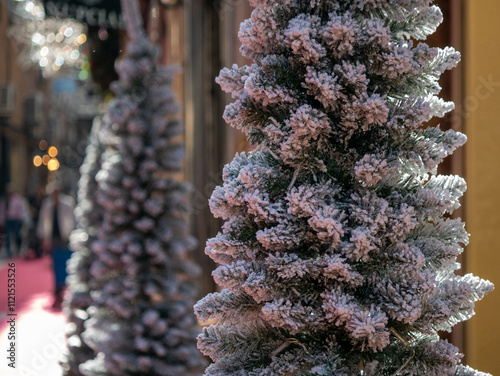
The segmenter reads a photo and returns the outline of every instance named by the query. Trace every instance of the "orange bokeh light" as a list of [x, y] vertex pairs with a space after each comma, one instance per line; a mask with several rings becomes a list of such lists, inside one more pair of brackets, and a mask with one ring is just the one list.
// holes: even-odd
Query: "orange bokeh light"
[[58, 170], [60, 166], [59, 162], [56, 158], [52, 158], [48, 163], [48, 167], [49, 171], [54, 171]]
[[49, 156], [53, 158], [57, 156], [58, 154], [58, 149], [56, 148], [57, 147], [51, 146], [48, 151]]
[[33, 164], [37, 167], [40, 167], [41, 166], [43, 162], [42, 163], [42, 159], [39, 155], [35, 156], [33, 160]]

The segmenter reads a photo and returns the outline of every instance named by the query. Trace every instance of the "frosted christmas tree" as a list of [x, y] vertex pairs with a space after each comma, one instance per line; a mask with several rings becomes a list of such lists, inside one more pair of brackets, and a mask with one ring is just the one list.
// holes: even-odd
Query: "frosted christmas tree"
[[231, 376], [300, 376], [486, 375], [460, 364], [462, 356], [457, 348], [438, 337], [438, 331], [446, 331], [473, 315], [474, 303], [494, 288], [492, 284], [471, 275], [457, 276], [457, 257], [469, 240], [462, 221], [445, 217], [456, 209], [467, 186], [461, 177], [437, 175], [437, 165], [467, 140], [462, 133], [421, 126], [435, 116], [442, 117], [455, 106], [438, 98], [440, 74], [456, 65], [461, 57], [453, 48], [433, 48], [418, 41], [433, 33], [442, 20], [442, 12], [430, 0], [281, 1], [251, 0], [254, 9], [251, 18], [242, 23], [239, 34], [242, 55], [253, 60], [251, 65], [222, 70], [217, 82], [236, 99], [225, 108], [225, 121], [244, 132], [256, 147], [252, 152], [239, 154], [223, 171], [224, 185], [215, 189], [210, 202], [212, 213], [225, 221], [221, 232], [207, 243], [206, 253], [220, 265], [212, 274], [223, 291], [208, 295], [194, 307], [200, 320], [217, 320], [199, 336], [199, 349], [214, 360], [204, 375]]
[[[197, 322], [192, 311], [195, 292], [193, 277], [199, 273], [199, 268], [189, 260], [188, 254], [197, 243], [190, 234], [186, 219], [189, 207], [189, 187], [178, 180], [176, 176], [183, 166], [184, 147], [174, 139], [183, 132], [183, 127], [177, 116], [179, 108], [171, 84], [171, 70], [159, 65], [159, 48], [149, 41], [144, 31], [137, 0], [122, 0], [122, 6], [130, 40], [125, 55], [117, 65], [119, 80], [111, 85], [116, 97], [109, 105], [103, 118], [100, 139], [107, 144], [101, 158], [101, 167], [95, 178], [97, 185], [95, 196], [100, 216], [95, 235], [90, 245], [88, 291], [92, 305], [86, 311], [89, 316], [84, 323], [85, 331], [79, 336], [95, 353], [94, 357], [79, 366], [80, 374], [88, 376], [107, 375], [166, 375], [179, 376], [196, 375], [203, 366], [202, 357], [196, 347]], [[70, 347], [70, 351], [77, 351], [76, 347]]]
[[86, 310], [93, 304], [90, 295], [93, 281], [89, 268], [96, 259], [90, 247], [97, 237], [97, 232], [104, 214], [102, 207], [98, 205], [96, 196], [97, 188], [96, 176], [101, 167], [100, 160], [105, 146], [101, 140], [101, 118], [97, 117], [94, 121], [85, 154], [85, 159], [80, 170], [81, 176], [79, 181], [78, 198], [78, 204], [75, 211], [75, 217], [78, 223], [77, 229], [71, 235], [71, 248], [74, 252], [71, 259], [68, 263], [69, 276], [67, 280], [67, 292], [64, 304], [64, 309], [68, 322], [66, 334], [69, 348], [68, 357], [62, 365], [66, 376], [81, 376], [78, 366], [86, 361], [95, 357], [94, 351], [82, 340], [81, 335], [84, 330], [84, 323], [88, 317]]

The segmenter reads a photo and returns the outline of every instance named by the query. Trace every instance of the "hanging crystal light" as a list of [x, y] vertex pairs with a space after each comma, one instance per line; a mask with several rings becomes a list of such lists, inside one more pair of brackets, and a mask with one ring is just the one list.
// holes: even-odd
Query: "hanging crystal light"
[[12, 13], [18, 16], [15, 24], [9, 27], [8, 36], [20, 46], [19, 60], [26, 69], [35, 64], [42, 70], [44, 77], [50, 77], [63, 68], [72, 67], [80, 67], [84, 59], [83, 55], [80, 49], [87, 39], [85, 25], [71, 19], [58, 19], [45, 16], [43, 5], [37, 0], [17, 1], [9, 7]]

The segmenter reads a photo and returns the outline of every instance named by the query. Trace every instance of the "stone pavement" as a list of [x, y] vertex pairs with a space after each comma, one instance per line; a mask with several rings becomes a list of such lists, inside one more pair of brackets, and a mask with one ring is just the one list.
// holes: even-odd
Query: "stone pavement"
[[[58, 362], [62, 355], [65, 348], [64, 341], [64, 333], [65, 319], [60, 309], [52, 309], [53, 297], [52, 292], [53, 280], [51, 258], [46, 256], [41, 259], [33, 260], [25, 260], [18, 258], [8, 260], [2, 260], [0, 267], [0, 376], [61, 376], [62, 372]], [[11, 311], [8, 302], [8, 278], [15, 274], [15, 306]], [[9, 359], [11, 351], [11, 342], [14, 342], [14, 358]], [[15, 263], [15, 273], [9, 270], [9, 263]], [[12, 360], [15, 360], [15, 369], [9, 366]]]

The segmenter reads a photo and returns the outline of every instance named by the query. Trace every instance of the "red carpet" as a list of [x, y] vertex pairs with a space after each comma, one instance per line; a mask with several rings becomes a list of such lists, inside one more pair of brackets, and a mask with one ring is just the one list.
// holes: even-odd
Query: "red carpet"
[[[57, 363], [65, 347], [63, 333], [65, 320], [60, 310], [55, 310], [51, 308], [53, 301], [53, 279], [51, 261], [48, 256], [38, 260], [31, 260], [13, 259], [8, 262], [15, 262], [15, 288], [16, 299], [14, 312], [8, 311], [8, 263], [4, 263], [0, 268], [0, 376], [61, 376], [61, 370]], [[10, 361], [8, 358], [11, 345], [9, 337], [11, 326], [9, 320], [15, 318], [15, 369], [9, 366]], [[8, 316], [9, 313], [18, 314], [15, 316]]]

